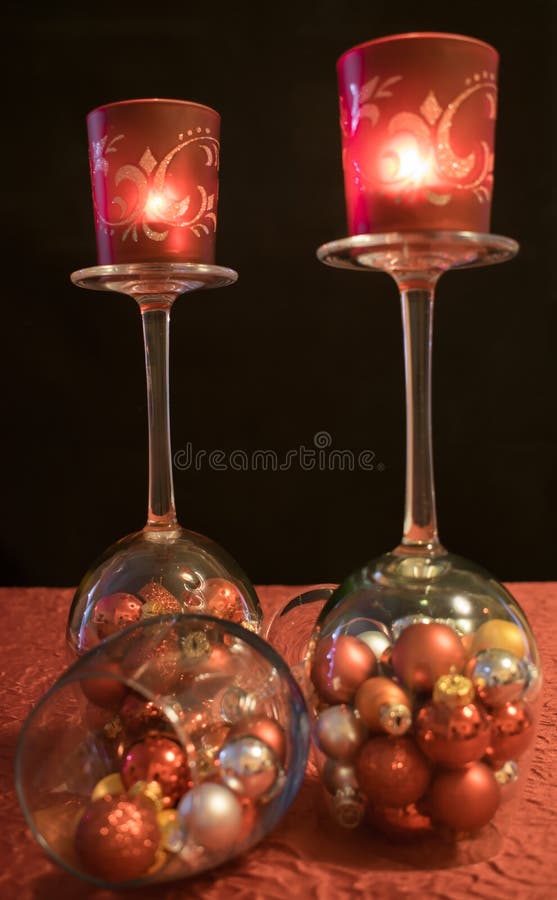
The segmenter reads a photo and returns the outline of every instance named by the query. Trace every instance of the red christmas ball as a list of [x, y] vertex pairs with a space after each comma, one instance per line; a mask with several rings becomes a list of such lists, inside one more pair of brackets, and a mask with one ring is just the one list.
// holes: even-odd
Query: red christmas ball
[[453, 708], [443, 703], [427, 703], [419, 712], [415, 720], [415, 734], [417, 742], [424, 754], [434, 762], [450, 768], [458, 768], [480, 759], [484, 756], [490, 741], [490, 721], [488, 716], [478, 705], [471, 703]]
[[333, 704], [350, 702], [361, 683], [377, 673], [377, 661], [374, 653], [367, 644], [350, 635], [341, 635], [337, 638], [331, 637], [322, 639], [317, 645], [311, 671], [311, 677], [321, 699]]
[[89, 677], [85, 671], [79, 683], [83, 693], [90, 702], [105, 709], [117, 711], [128, 691], [127, 685], [116, 676], [122, 676], [121, 668], [119, 664], [115, 662], [107, 663], [103, 661], [98, 663], [99, 670], [104, 674], [95, 675], [95, 660], [90, 663], [92, 673]]
[[132, 745], [126, 754], [121, 771], [121, 775], [125, 788], [130, 789], [137, 781], [158, 782], [162, 792], [162, 803], [165, 808], [173, 806], [186, 792], [192, 784], [186, 752], [174, 741], [164, 736], [152, 735]]
[[138, 621], [141, 617], [143, 604], [134, 595], [123, 592], [117, 592], [103, 597], [95, 604], [92, 615], [92, 622], [99, 637], [103, 639]]
[[77, 855], [87, 872], [110, 882], [122, 882], [136, 879], [147, 873], [155, 860], [161, 836], [154, 805], [138, 797], [129, 799], [122, 795], [115, 797], [106, 795], [88, 804], [79, 822], [75, 833], [75, 847]]
[[119, 711], [120, 718], [128, 739], [132, 739], [138, 736], [143, 736], [149, 731], [162, 732], [170, 728], [170, 724], [161, 709], [153, 701], [149, 701], [135, 693], [130, 693], [125, 699]]
[[281, 725], [272, 718], [264, 716], [246, 718], [246, 719], [236, 723], [231, 727], [226, 740], [230, 740], [246, 736], [253, 736], [262, 741], [273, 750], [277, 758], [282, 765], [285, 761], [287, 745], [285, 732]]
[[402, 687], [392, 680], [381, 675], [367, 680], [361, 684], [356, 693], [355, 700], [355, 706], [363, 721], [372, 732], [385, 732], [398, 735], [405, 733], [411, 725], [411, 700]]
[[530, 744], [534, 736], [534, 725], [532, 713], [524, 702], [518, 701], [513, 703], [509, 703], [492, 711], [491, 724], [491, 737], [489, 747], [486, 755], [492, 765], [498, 768], [506, 761], [518, 759]]
[[465, 652], [460, 638], [452, 628], [440, 623], [432, 622], [428, 624], [418, 623], [410, 625], [403, 630], [392, 649], [392, 664], [396, 675], [412, 690], [420, 692], [431, 691], [437, 679], [442, 675], [452, 672], [460, 672], [465, 664]]
[[428, 806], [432, 819], [457, 831], [473, 831], [487, 824], [493, 817], [500, 803], [500, 790], [494, 774], [490, 768], [482, 763], [477, 762], [463, 769], [448, 771], [441, 771], [435, 776], [428, 795]]
[[241, 624], [246, 619], [246, 603], [238, 587], [228, 580], [221, 578], [210, 578], [206, 582], [202, 592], [205, 603], [205, 613], [212, 616]]
[[419, 799], [426, 791], [430, 781], [430, 764], [413, 741], [407, 737], [393, 738], [385, 736], [377, 736], [368, 741], [364, 746], [356, 762], [356, 772], [360, 788], [372, 805], [379, 807], [400, 807], [409, 805]]

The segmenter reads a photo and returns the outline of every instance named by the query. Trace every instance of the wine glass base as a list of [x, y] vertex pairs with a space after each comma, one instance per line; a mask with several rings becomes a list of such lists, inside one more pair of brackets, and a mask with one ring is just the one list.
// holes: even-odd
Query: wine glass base
[[131, 264], [104, 265], [80, 269], [71, 274], [71, 281], [78, 286], [93, 290], [119, 292], [139, 299], [148, 296], [157, 296], [172, 299], [181, 294], [200, 289], [217, 288], [227, 286], [236, 282], [238, 275], [234, 270], [216, 265], [185, 263], [129, 263]]
[[510, 238], [494, 235], [463, 231], [420, 231], [356, 235], [324, 244], [317, 251], [318, 259], [329, 266], [362, 271], [382, 271], [392, 274], [413, 272], [422, 273], [434, 271], [441, 272], [453, 268], [468, 268], [491, 265], [509, 260], [518, 252], [518, 243]]
[[208, 538], [177, 525], [171, 528], [146, 528], [122, 539], [107, 550], [84, 577], [75, 594], [69, 616], [67, 638], [72, 658], [85, 652], [106, 638], [135, 622], [160, 615], [187, 612], [210, 615], [236, 623], [253, 632], [259, 632], [262, 621], [262, 611], [256, 593], [246, 576], [228, 553]]

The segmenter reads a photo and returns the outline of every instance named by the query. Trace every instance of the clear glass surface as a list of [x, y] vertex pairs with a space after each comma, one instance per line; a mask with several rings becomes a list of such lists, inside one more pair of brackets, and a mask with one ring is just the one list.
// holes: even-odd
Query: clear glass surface
[[308, 714], [299, 689], [282, 659], [262, 639], [229, 622], [193, 614], [151, 619], [119, 632], [76, 661], [30, 713], [21, 734], [17, 751], [16, 778], [19, 799], [31, 832], [50, 856], [73, 874], [103, 887], [148, 884], [190, 876], [247, 851], [278, 823], [295, 796], [304, 773], [309, 737]]

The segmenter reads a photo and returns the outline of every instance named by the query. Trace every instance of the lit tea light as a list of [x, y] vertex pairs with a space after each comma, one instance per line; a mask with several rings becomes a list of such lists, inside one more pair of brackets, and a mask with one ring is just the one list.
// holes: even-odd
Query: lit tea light
[[88, 116], [91, 173], [99, 264], [170, 261], [213, 264], [217, 216], [220, 117], [217, 112], [199, 104], [182, 101], [151, 99], [109, 104], [94, 110]]
[[496, 78], [498, 54], [492, 47], [470, 37], [425, 33], [382, 38], [351, 49], [340, 58], [338, 67], [346, 199], [350, 234], [427, 229], [488, 231], [493, 180], [493, 150], [496, 107]]

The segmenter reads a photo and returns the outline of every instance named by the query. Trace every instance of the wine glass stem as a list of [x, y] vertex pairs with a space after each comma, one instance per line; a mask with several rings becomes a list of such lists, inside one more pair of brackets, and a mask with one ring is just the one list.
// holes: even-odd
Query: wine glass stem
[[442, 550], [438, 537], [436, 516], [432, 442], [431, 395], [432, 335], [435, 279], [429, 286], [410, 288], [400, 283], [404, 340], [406, 395], [406, 486], [403, 546], [430, 551]]
[[148, 412], [149, 448], [149, 470], [148, 527], [175, 526], [177, 522], [175, 507], [172, 468], [169, 405], [169, 324], [171, 303], [162, 302], [154, 303], [152, 299], [140, 303], [143, 325], [145, 353]]

